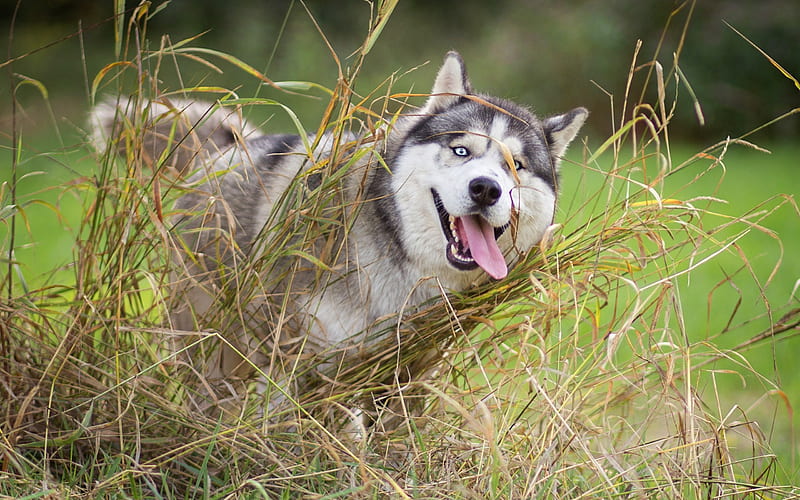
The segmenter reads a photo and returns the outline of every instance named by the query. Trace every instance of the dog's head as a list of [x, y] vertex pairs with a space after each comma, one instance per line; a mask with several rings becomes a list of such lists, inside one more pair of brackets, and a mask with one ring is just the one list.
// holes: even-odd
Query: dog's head
[[402, 127], [402, 138], [396, 145], [391, 183], [401, 230], [399, 237], [407, 257], [417, 264], [423, 273], [438, 276], [446, 286], [462, 289], [484, 272], [496, 279], [505, 278], [509, 266], [541, 240], [554, 215], [559, 160], [587, 117], [588, 112], [581, 108], [540, 121], [524, 107], [502, 99], [473, 93], [462, 59], [456, 52], [449, 52], [438, 74], [431, 94], [423, 108]]

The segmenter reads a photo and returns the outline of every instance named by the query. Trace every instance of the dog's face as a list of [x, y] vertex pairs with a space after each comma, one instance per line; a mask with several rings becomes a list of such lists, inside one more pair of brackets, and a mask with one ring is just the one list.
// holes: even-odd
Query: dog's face
[[505, 278], [509, 266], [540, 241], [553, 219], [555, 209], [558, 160], [586, 118], [587, 112], [582, 108], [540, 121], [525, 109], [513, 103], [496, 98], [472, 94], [461, 59], [456, 53], [450, 53], [437, 77], [431, 97], [407, 132], [393, 164], [392, 188], [400, 222], [405, 253], [425, 274], [435, 275], [448, 287], [462, 289], [485, 273], [496, 279]]

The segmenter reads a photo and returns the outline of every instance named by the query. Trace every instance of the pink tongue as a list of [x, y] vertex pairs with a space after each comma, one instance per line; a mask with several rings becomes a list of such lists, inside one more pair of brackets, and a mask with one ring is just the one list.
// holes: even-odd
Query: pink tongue
[[460, 217], [465, 232], [468, 246], [472, 256], [476, 263], [495, 279], [503, 279], [508, 273], [507, 265], [494, 237], [494, 228], [483, 220], [480, 216], [474, 215]]

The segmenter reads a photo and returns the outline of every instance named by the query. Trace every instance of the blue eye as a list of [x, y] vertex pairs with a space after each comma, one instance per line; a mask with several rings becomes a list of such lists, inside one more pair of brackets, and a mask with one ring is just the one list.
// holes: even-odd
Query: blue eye
[[521, 170], [525, 168], [523, 164], [518, 160], [514, 160], [514, 166], [516, 170]]
[[470, 156], [468, 155], [470, 154], [468, 149], [462, 146], [457, 146], [452, 148], [453, 153], [457, 156], [462, 157]]

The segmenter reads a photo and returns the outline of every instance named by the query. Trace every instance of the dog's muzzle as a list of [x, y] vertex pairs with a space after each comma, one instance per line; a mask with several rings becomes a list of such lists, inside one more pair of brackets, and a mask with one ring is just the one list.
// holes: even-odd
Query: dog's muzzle
[[[457, 217], [449, 214], [437, 192], [432, 189], [433, 200], [436, 207], [442, 229], [447, 242], [445, 250], [449, 263], [458, 269], [466, 271], [480, 267], [495, 279], [502, 279], [508, 274], [507, 265], [497, 242], [508, 226], [496, 227], [491, 226], [485, 218], [478, 214], [473, 214]], [[470, 196], [476, 204], [484, 208], [492, 205], [498, 201], [501, 195], [500, 187], [490, 179], [482, 177], [469, 182]], [[489, 181], [496, 186], [491, 185], [484, 181]]]

